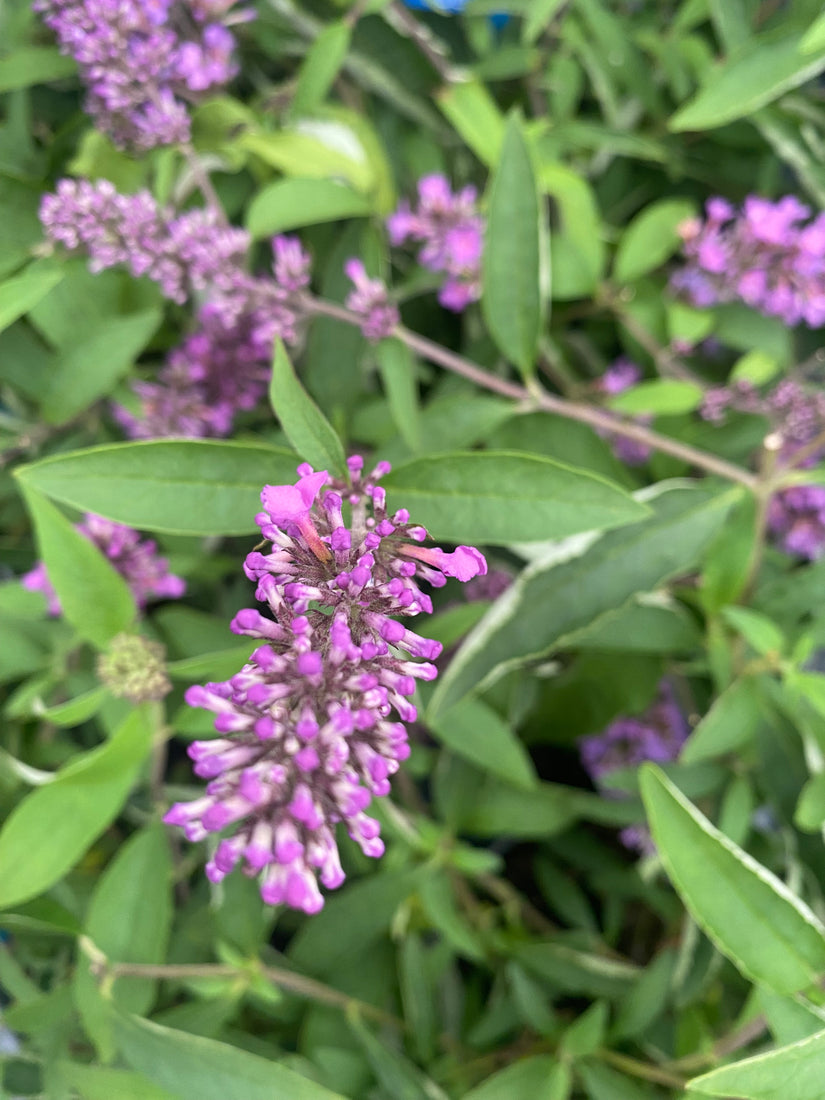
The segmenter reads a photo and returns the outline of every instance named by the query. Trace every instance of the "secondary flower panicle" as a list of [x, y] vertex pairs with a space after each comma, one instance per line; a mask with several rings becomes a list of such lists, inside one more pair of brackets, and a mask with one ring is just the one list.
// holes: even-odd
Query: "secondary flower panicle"
[[389, 299], [387, 289], [382, 280], [368, 276], [363, 262], [356, 258], [350, 258], [344, 265], [345, 273], [354, 285], [345, 302], [347, 308], [362, 317], [361, 328], [364, 336], [372, 342], [377, 342], [389, 336], [400, 320], [398, 309]]
[[673, 275], [671, 285], [699, 308], [739, 300], [767, 315], [779, 317], [788, 325], [805, 324], [816, 329], [825, 323], [825, 213], [809, 220], [811, 210], [790, 194], [775, 202], [756, 196], [749, 196], [739, 211], [723, 198], [712, 198], [706, 205], [706, 219], [692, 218], [683, 223], [680, 230], [688, 263]]
[[195, 330], [168, 357], [156, 379], [133, 384], [141, 405], [138, 413], [116, 406], [115, 417], [131, 438], [224, 436], [230, 433], [237, 413], [253, 408], [265, 393], [274, 339], [297, 342], [307, 315], [304, 293], [310, 279], [310, 258], [296, 237], [278, 236], [272, 240], [272, 274], [254, 275], [245, 270], [251, 240], [246, 231], [224, 225], [210, 208], [179, 213], [160, 207], [148, 191], [123, 196], [107, 181], [61, 180], [55, 192], [43, 198], [40, 215], [48, 239], [73, 253], [86, 253], [93, 272], [123, 264], [134, 275], [152, 278], [166, 298], [179, 304], [194, 299], [200, 300]]
[[[169, 572], [168, 561], [157, 554], [156, 544], [153, 540], [143, 539], [137, 531], [130, 527], [93, 514], [87, 514], [75, 529], [100, 549], [128, 584], [139, 608], [143, 609], [150, 600], [180, 598], [186, 591], [183, 579]], [[57, 616], [63, 613], [59, 599], [50, 580], [44, 563], [40, 562], [21, 578], [22, 585], [29, 590], [40, 592], [46, 597], [49, 615]]]
[[86, 109], [97, 127], [120, 147], [142, 151], [190, 139], [189, 103], [199, 95], [229, 82], [238, 73], [234, 59], [235, 39], [226, 24], [255, 17], [249, 9], [227, 17], [231, 3], [204, 3], [181, 0], [36, 0], [34, 6], [57, 37], [62, 52], [76, 58], [87, 91]]
[[484, 220], [477, 210], [477, 192], [473, 186], [466, 186], [454, 194], [445, 176], [429, 175], [418, 181], [418, 201], [414, 210], [404, 201], [388, 219], [387, 226], [392, 246], [399, 246], [409, 240], [421, 243], [417, 261], [433, 272], [444, 272], [447, 277], [438, 294], [440, 303], [454, 312], [460, 312], [481, 296], [481, 259], [483, 246]]
[[[582, 764], [593, 782], [603, 793], [613, 797], [623, 796], [604, 782], [617, 770], [638, 766], [646, 762], [667, 763], [677, 758], [689, 733], [689, 726], [676, 701], [672, 686], [668, 680], [661, 680], [655, 701], [638, 717], [618, 717], [600, 733], [583, 737], [578, 741]], [[647, 853], [654, 849], [647, 827], [633, 825], [620, 831], [620, 838], [627, 848]]]
[[[820, 389], [807, 387], [792, 379], [784, 379], [765, 394], [760, 394], [756, 387], [746, 380], [737, 380], [725, 387], [717, 387], [707, 391], [700, 412], [704, 419], [718, 423], [724, 421], [730, 410], [764, 416], [781, 442], [776, 461], [779, 467], [804, 469], [821, 461], [825, 453], [825, 443], [818, 447], [813, 442], [825, 432], [825, 394]], [[814, 484], [803, 484], [779, 490], [770, 499], [767, 516], [768, 529], [784, 552], [809, 560], [817, 560], [825, 555], [825, 488]]]
[[208, 878], [217, 883], [239, 863], [247, 875], [258, 877], [263, 901], [314, 913], [324, 905], [320, 887], [335, 889], [345, 880], [334, 830], [340, 821], [366, 856], [379, 857], [384, 849], [378, 821], [365, 813], [372, 799], [390, 793], [390, 779], [409, 752], [405, 724], [416, 720], [416, 708], [410, 701], [418, 679], [434, 680], [441, 645], [410, 630], [402, 621], [433, 609], [419, 582], [440, 588], [450, 576], [463, 580], [486, 573], [486, 561], [477, 549], [461, 546], [451, 553], [424, 548], [426, 529], [412, 523], [405, 508], [388, 514], [385, 491], [378, 483], [390, 466], [381, 462], [366, 476], [360, 456], [348, 459], [348, 482], [302, 464], [295, 485], [264, 486], [258, 523], [268, 548], [251, 551], [243, 567], [268, 615], [252, 607], [239, 611], [232, 623], [232, 631], [261, 640], [245, 666], [228, 681], [189, 688], [187, 703], [213, 711], [219, 738], [190, 745], [197, 775], [209, 780], [205, 794], [192, 802], [175, 804], [164, 817], [194, 842], [232, 826], [231, 834], [220, 841], [206, 867]]

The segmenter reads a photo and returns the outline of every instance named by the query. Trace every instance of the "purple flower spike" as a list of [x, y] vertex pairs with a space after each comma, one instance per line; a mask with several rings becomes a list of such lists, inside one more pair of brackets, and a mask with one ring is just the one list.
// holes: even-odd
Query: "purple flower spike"
[[680, 228], [687, 264], [673, 276], [671, 285], [697, 306], [706, 307], [722, 302], [739, 300], [767, 315], [780, 317], [787, 325], [805, 324], [816, 329], [825, 324], [825, 214], [819, 214], [808, 222], [811, 211], [793, 196], [786, 196], [775, 202], [749, 195], [739, 213], [724, 199], [713, 198], [706, 205], [706, 219], [690, 218]]
[[363, 263], [359, 259], [351, 258], [344, 265], [345, 274], [354, 283], [354, 289], [346, 299], [346, 306], [362, 318], [361, 328], [365, 337], [373, 343], [390, 336], [400, 319], [397, 307], [389, 301], [387, 289], [382, 280], [370, 278], [367, 274]]
[[445, 273], [447, 277], [438, 294], [440, 304], [455, 312], [460, 312], [481, 296], [481, 262], [484, 222], [477, 209], [476, 189], [468, 186], [453, 194], [446, 177], [431, 174], [418, 182], [418, 206], [414, 211], [404, 202], [386, 221], [391, 244], [397, 247], [409, 240], [422, 243], [417, 261], [430, 270]]
[[[264, 537], [273, 543], [271, 552], [252, 551], [244, 566], [271, 618], [249, 608], [237, 613], [231, 628], [262, 641], [247, 663], [230, 681], [189, 688], [186, 702], [214, 711], [219, 738], [190, 745], [196, 773], [209, 781], [203, 798], [173, 806], [164, 819], [194, 841], [230, 827], [205, 869], [209, 880], [217, 883], [236, 866], [258, 879], [263, 901], [314, 913], [324, 905], [320, 887], [335, 889], [345, 880], [334, 831], [340, 822], [365, 855], [376, 858], [384, 852], [379, 823], [365, 812], [373, 798], [389, 794], [391, 777], [410, 753], [404, 722], [415, 721], [416, 708], [410, 701], [418, 679], [434, 680], [440, 645], [406, 628], [403, 621], [433, 607], [416, 580], [443, 585], [447, 575], [466, 577], [486, 574], [486, 562], [478, 550], [464, 546], [450, 554], [417, 546], [427, 533], [411, 524], [404, 509], [388, 516], [379, 479], [389, 468], [381, 462], [366, 476], [359, 456], [349, 460], [349, 484], [302, 465], [295, 486], [266, 486], [261, 496], [266, 510], [257, 517]], [[346, 498], [352, 516], [344, 526], [343, 503]]]
[[[121, 147], [144, 151], [158, 146], [187, 141], [190, 135], [188, 104], [193, 96], [226, 83], [238, 72], [233, 57], [235, 38], [221, 21], [204, 23], [205, 10], [196, 14], [196, 5], [173, 0], [36, 0], [34, 6], [55, 34], [62, 52], [75, 57], [87, 89], [86, 108], [98, 127]], [[222, 19], [235, 0], [215, 6], [207, 18]]]

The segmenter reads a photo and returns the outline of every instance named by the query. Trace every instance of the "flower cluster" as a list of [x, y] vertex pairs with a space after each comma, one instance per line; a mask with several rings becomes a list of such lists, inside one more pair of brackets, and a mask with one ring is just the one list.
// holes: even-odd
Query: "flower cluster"
[[110, 642], [107, 651], [98, 656], [96, 666], [98, 677], [115, 697], [127, 699], [134, 703], [160, 700], [172, 690], [172, 684], [166, 672], [165, 659], [166, 653], [164, 645], [137, 634], [119, 633]]
[[246, 874], [259, 877], [263, 900], [313, 913], [324, 905], [318, 884], [333, 890], [344, 881], [334, 829], [340, 821], [367, 856], [382, 855], [379, 823], [365, 812], [372, 798], [390, 792], [390, 777], [409, 753], [405, 723], [415, 720], [416, 710], [410, 701], [418, 679], [433, 680], [441, 645], [412, 632], [400, 620], [433, 610], [430, 597], [417, 586], [420, 580], [439, 588], [449, 575], [463, 581], [486, 572], [486, 561], [477, 549], [462, 546], [452, 553], [422, 547], [427, 531], [411, 523], [406, 509], [387, 514], [385, 491], [376, 483], [390, 467], [382, 462], [365, 477], [361, 457], [350, 458], [348, 483], [302, 464], [296, 485], [264, 487], [258, 523], [270, 550], [249, 553], [244, 569], [270, 615], [246, 608], [233, 619], [232, 631], [262, 640], [246, 665], [228, 681], [189, 688], [186, 702], [215, 712], [218, 739], [195, 742], [189, 748], [198, 775], [209, 780], [204, 797], [174, 805], [164, 818], [195, 842], [233, 825], [233, 833], [219, 842], [205, 871], [217, 883], [240, 862]]
[[[640, 367], [626, 357], [618, 357], [607, 369], [595, 384], [596, 391], [608, 397], [617, 395], [634, 386], [641, 380], [642, 374]], [[634, 466], [642, 465], [648, 461], [651, 451], [649, 446], [618, 434], [600, 431], [599, 434], [607, 438], [616, 457], [627, 465]], [[648, 425], [652, 420], [651, 416], [639, 415], [634, 418], [639, 424]]]
[[[157, 547], [153, 540], [144, 539], [132, 528], [93, 514], [87, 514], [75, 528], [99, 549], [127, 582], [139, 608], [144, 608], [150, 599], [181, 598], [185, 590], [185, 582], [179, 577], [169, 572], [168, 561], [157, 554]], [[45, 565], [41, 562], [21, 578], [21, 582], [28, 590], [41, 592], [47, 598], [49, 615], [61, 615], [61, 605], [49, 578]]]
[[[187, 104], [199, 94], [229, 82], [238, 71], [233, 59], [235, 40], [227, 25], [227, 12], [235, 0], [36, 0], [35, 6], [57, 38], [62, 52], [75, 57], [87, 90], [86, 109], [99, 129], [108, 134], [118, 146], [141, 151], [188, 140], [191, 129]], [[250, 18], [253, 13], [246, 11], [232, 16], [233, 21]]]
[[[672, 687], [666, 679], [660, 683], [655, 701], [643, 714], [635, 717], [618, 717], [602, 733], [581, 738], [579, 745], [582, 764], [593, 782], [604, 793], [617, 798], [618, 793], [603, 782], [616, 770], [640, 766], [644, 762], [666, 763], [676, 759], [689, 733], [689, 727], [675, 699]], [[631, 849], [649, 851], [652, 844], [645, 827], [631, 826], [619, 833], [621, 841]]]
[[[709, 389], [705, 395], [700, 415], [713, 422], [722, 422], [729, 410], [765, 416], [781, 443], [776, 462], [779, 466], [804, 468], [822, 460], [825, 450], [825, 391], [804, 386], [791, 379], [785, 379], [765, 395], [760, 394], [753, 384], [740, 379], [728, 386]], [[814, 561], [825, 554], [825, 488], [804, 484], [780, 490], [771, 499], [768, 511], [768, 528], [784, 551]], [[823, 435], [822, 445], [817, 447], [816, 440]]]
[[351, 257], [345, 264], [345, 273], [354, 285], [354, 289], [348, 296], [345, 303], [347, 307], [362, 318], [361, 326], [364, 336], [372, 342], [377, 342], [390, 335], [400, 319], [398, 309], [389, 299], [387, 289], [382, 280], [368, 277], [363, 261]]
[[230, 433], [236, 413], [254, 407], [264, 393], [274, 339], [296, 342], [306, 312], [303, 295], [310, 279], [310, 261], [296, 237], [274, 237], [272, 273], [267, 276], [253, 276], [244, 267], [251, 240], [245, 231], [222, 224], [214, 211], [199, 209], [177, 214], [160, 208], [148, 191], [123, 196], [107, 181], [62, 180], [54, 193], [43, 197], [40, 219], [50, 240], [73, 252], [87, 253], [93, 272], [123, 264], [135, 275], [153, 279], [167, 299], [180, 303], [197, 295], [203, 299], [195, 331], [169, 355], [156, 380], [134, 384], [142, 406], [139, 416], [121, 408], [114, 410], [119, 423], [134, 438], [221, 436]]
[[767, 315], [779, 317], [789, 326], [804, 322], [813, 328], [825, 325], [825, 213], [808, 220], [811, 210], [791, 195], [774, 202], [750, 195], [739, 212], [723, 198], [713, 198], [706, 205], [706, 219], [688, 219], [680, 230], [688, 263], [673, 275], [672, 286], [685, 294], [695, 306], [706, 307], [721, 302], [739, 300]]
[[422, 243], [417, 259], [423, 266], [435, 272], [445, 272], [447, 277], [439, 292], [438, 299], [446, 308], [459, 312], [481, 296], [481, 260], [483, 243], [484, 221], [478, 212], [476, 189], [470, 185], [453, 194], [447, 179], [439, 174], [422, 177], [418, 184], [418, 203], [414, 210], [403, 201], [387, 221], [391, 244], [398, 246], [409, 240]]

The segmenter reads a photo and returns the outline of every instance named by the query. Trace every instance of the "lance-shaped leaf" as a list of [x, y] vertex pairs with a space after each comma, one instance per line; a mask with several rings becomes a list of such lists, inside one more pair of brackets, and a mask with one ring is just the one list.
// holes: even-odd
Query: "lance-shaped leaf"
[[600, 476], [541, 456], [501, 451], [444, 454], [416, 459], [394, 469], [382, 482], [393, 507], [407, 507], [415, 520], [426, 527], [433, 538], [468, 543], [511, 543], [558, 539], [581, 531], [620, 526], [644, 519], [649, 511], [624, 490]]
[[515, 584], [498, 600], [468, 637], [450, 665], [430, 704], [431, 716], [454, 703], [491, 676], [532, 658], [542, 657], [608, 613], [620, 608], [637, 593], [652, 591], [669, 578], [695, 568], [706, 545], [721, 526], [739, 491], [721, 491], [711, 483], [679, 483], [661, 488], [650, 502], [654, 512], [650, 518], [599, 538], [584, 536], [560, 547], [525, 570]]
[[825, 1029], [811, 1036], [776, 1050], [755, 1056], [710, 1072], [689, 1082], [689, 1092], [707, 1096], [728, 1098], [735, 1096], [741, 1100], [792, 1100], [821, 1100], [825, 1093]]
[[532, 374], [542, 325], [541, 246], [547, 235], [541, 226], [542, 207], [531, 156], [518, 115], [512, 115], [508, 122], [497, 168], [491, 185], [483, 259], [483, 283], [482, 310], [489, 329], [501, 351], [527, 375]]
[[289, 440], [299, 455], [318, 469], [325, 469], [340, 475], [346, 475], [346, 461], [342, 444], [337, 434], [321, 411], [300, 383], [295, 373], [282, 341], [278, 340], [276, 344], [270, 388], [270, 399], [273, 409], [278, 417]]
[[791, 994], [810, 986], [825, 973], [825, 927], [808, 907], [777, 878], [712, 825], [656, 766], [645, 764], [641, 776], [641, 790], [654, 840], [670, 877], [687, 908], [712, 941], [750, 979], [764, 984], [779, 993]]
[[296, 456], [288, 450], [263, 444], [200, 440], [160, 441], [109, 444], [53, 456], [17, 469], [16, 475], [21, 482], [56, 500], [144, 530], [191, 535], [235, 535], [256, 532], [255, 516], [260, 510], [260, 492], [263, 485], [295, 481]]

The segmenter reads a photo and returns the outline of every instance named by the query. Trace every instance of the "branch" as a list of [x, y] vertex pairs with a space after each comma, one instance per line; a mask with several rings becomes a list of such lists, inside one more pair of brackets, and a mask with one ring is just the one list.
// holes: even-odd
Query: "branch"
[[[712, 454], [658, 433], [642, 425], [621, 419], [609, 411], [548, 393], [537, 385], [529, 388], [492, 374], [477, 364], [422, 336], [399, 325], [393, 334], [425, 359], [466, 378], [481, 387], [529, 406], [589, 425], [597, 430], [630, 439], [677, 458], [707, 472], [742, 485], [752, 492], [757, 490], [759, 479], [748, 471]], [[309, 312], [334, 318], [349, 324], [360, 325], [360, 317], [336, 303], [307, 296], [304, 303]]]

